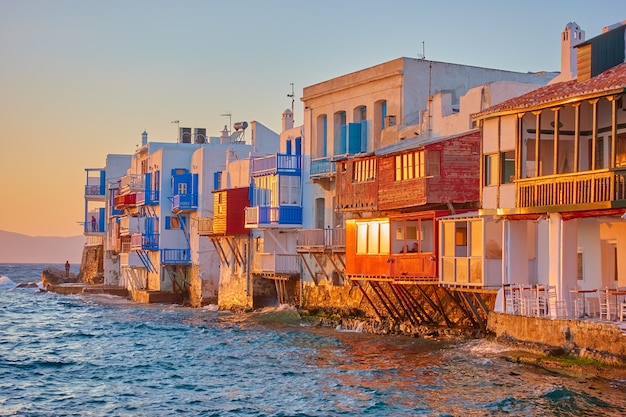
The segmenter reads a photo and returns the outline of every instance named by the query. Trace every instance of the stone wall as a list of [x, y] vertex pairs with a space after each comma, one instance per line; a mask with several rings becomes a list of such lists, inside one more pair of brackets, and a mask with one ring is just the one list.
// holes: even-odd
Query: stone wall
[[85, 245], [83, 249], [80, 271], [78, 275], [78, 281], [86, 283], [103, 283], [104, 279], [104, 269], [103, 265], [104, 253], [104, 249], [103, 245]]
[[622, 363], [626, 362], [626, 336], [617, 324], [587, 320], [578, 320], [535, 318], [491, 312], [489, 316], [488, 323], [488, 329], [494, 333], [497, 338], [508, 341], [519, 342], [554, 348], [562, 349], [566, 352], [585, 357], [613, 362]]

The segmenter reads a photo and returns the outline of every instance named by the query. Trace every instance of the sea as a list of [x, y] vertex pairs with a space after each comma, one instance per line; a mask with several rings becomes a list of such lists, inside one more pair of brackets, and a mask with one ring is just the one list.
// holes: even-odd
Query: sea
[[33, 288], [15, 288], [18, 283], [39, 283], [42, 269], [64, 265], [22, 264], [0, 264], [0, 416], [411, 416], [626, 416], [626, 382], [561, 374], [503, 359], [505, 347], [489, 340], [433, 339], [374, 335], [304, 324], [294, 307], [285, 306], [243, 314], [218, 311], [214, 306], [193, 309], [179, 306], [138, 304], [119, 297], [98, 295], [60, 295]]

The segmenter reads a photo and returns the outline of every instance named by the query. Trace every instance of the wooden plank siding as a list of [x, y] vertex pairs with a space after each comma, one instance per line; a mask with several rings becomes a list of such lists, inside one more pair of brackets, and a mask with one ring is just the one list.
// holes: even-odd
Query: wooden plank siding
[[377, 157], [368, 156], [339, 161], [337, 163], [337, 181], [336, 185], [337, 207], [337, 211], [342, 212], [367, 211], [377, 211], [378, 189], [378, 178], [377, 173], [372, 179], [365, 181], [353, 181], [355, 174], [354, 170], [356, 162], [369, 160], [374, 161]]
[[249, 229], [246, 229], [244, 223], [244, 209], [250, 205], [249, 198], [249, 187], [214, 191], [214, 208], [213, 233], [225, 235], [229, 236], [243, 234], [249, 234]]
[[[479, 151], [480, 133], [476, 131], [465, 135], [444, 140], [423, 146], [428, 161], [428, 152], [440, 152], [440, 174], [404, 180], [396, 181], [395, 161], [398, 154], [387, 155], [380, 158], [378, 180], [378, 209], [383, 210], [391, 210], [404, 209], [429, 205], [439, 205], [449, 203], [470, 203], [479, 201], [480, 175], [480, 155]], [[416, 148], [409, 151], [414, 152]]]
[[[466, 134], [423, 145], [419, 145], [397, 152], [376, 156], [359, 156], [337, 162], [337, 211], [344, 212], [402, 210], [448, 204], [460, 204], [475, 203], [479, 202], [480, 178], [480, 132], [476, 130]], [[416, 176], [409, 179], [396, 180], [396, 157], [417, 152], [424, 151], [424, 156], [427, 162], [435, 153], [439, 154], [439, 171], [433, 175]], [[355, 181], [355, 165], [370, 160], [376, 160], [376, 173], [374, 177], [365, 181]], [[425, 173], [429, 174], [436, 169], [433, 164], [426, 167]]]

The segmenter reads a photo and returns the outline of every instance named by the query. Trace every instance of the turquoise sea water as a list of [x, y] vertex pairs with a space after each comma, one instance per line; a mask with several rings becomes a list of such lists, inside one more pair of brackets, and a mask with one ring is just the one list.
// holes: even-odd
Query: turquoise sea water
[[[271, 310], [243, 315], [165, 305], [139, 305], [111, 296], [64, 296], [31, 289], [17, 289], [0, 285], [0, 416], [436, 416], [579, 416], [626, 415], [626, 384], [557, 374], [505, 361], [498, 354], [502, 347], [486, 340], [444, 341], [397, 337], [384, 337], [303, 326], [293, 309]], [[16, 282], [38, 282], [44, 265], [0, 264], [0, 274]]]

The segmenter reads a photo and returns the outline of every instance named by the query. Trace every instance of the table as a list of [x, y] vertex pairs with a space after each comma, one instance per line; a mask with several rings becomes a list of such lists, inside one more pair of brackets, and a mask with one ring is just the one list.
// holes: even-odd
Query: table
[[585, 290], [580, 289], [576, 290], [571, 290], [571, 293], [580, 294], [582, 294], [583, 311], [579, 318], [590, 317], [586, 310], [586, 294], [589, 293], [593, 293], [597, 292], [597, 289], [593, 289]]
[[[620, 304], [618, 301], [618, 297], [621, 296], [626, 296], [626, 290], [608, 289], [608, 293], [611, 295], [615, 296], [615, 316], [614, 320], [618, 320], [619, 314]], [[611, 311], [611, 310], [609, 305], [609, 315]]]

